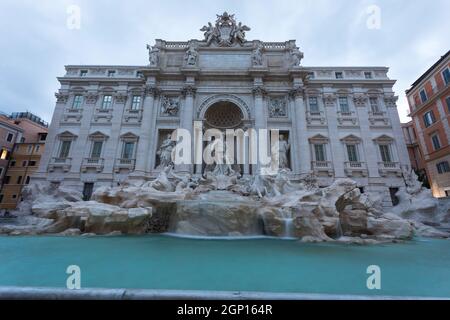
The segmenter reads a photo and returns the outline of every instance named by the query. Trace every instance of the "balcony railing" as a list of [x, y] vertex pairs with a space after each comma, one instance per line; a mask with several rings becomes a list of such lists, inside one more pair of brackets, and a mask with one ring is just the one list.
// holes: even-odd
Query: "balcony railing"
[[90, 168], [93, 169], [98, 170], [96, 171], [100, 172], [103, 170], [104, 164], [104, 159], [102, 158], [86, 158], [83, 160], [82, 169], [84, 171], [85, 171]]
[[398, 163], [396, 162], [380, 162], [378, 163], [380, 167], [388, 169], [394, 169], [398, 168]]
[[312, 163], [314, 168], [327, 168], [331, 167], [331, 161], [313, 161]]
[[55, 170], [56, 168], [61, 169], [65, 172], [69, 171], [71, 167], [72, 158], [66, 157], [54, 157], [50, 163], [48, 167], [48, 170], [51, 172]]
[[135, 159], [119, 158], [117, 159], [116, 160], [115, 167], [115, 171], [117, 172], [121, 170], [119, 169], [127, 169], [131, 171], [133, 171], [135, 168], [135, 164], [136, 160]]
[[400, 176], [402, 175], [402, 171], [399, 163], [397, 162], [378, 162], [379, 172], [381, 176], [385, 176], [390, 173], [394, 173], [398, 176]]
[[351, 168], [362, 168], [363, 166], [363, 162], [355, 161], [348, 161], [350, 162], [346, 162], [346, 167]]

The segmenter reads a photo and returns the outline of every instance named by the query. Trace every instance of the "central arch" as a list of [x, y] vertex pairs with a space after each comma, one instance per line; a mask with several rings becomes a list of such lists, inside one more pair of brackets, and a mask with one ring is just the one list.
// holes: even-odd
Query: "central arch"
[[243, 114], [240, 108], [235, 104], [231, 102], [227, 101], [221, 101], [213, 104], [206, 110], [204, 118], [206, 126], [211, 128], [224, 129], [232, 129], [237, 128], [242, 126]]
[[206, 118], [205, 116], [209, 108], [218, 103], [222, 103], [222, 104], [227, 102], [232, 104], [238, 107], [242, 114], [242, 120], [250, 120], [250, 110], [247, 104], [240, 98], [234, 95], [228, 94], [222, 94], [218, 95], [212, 96], [205, 100], [200, 106], [198, 110], [197, 116], [199, 120], [205, 120]]

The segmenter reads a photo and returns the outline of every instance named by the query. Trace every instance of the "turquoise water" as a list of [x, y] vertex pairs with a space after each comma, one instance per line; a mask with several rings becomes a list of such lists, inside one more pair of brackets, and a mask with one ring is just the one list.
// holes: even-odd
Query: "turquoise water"
[[[304, 244], [297, 241], [286, 241], [271, 239], [233, 240], [204, 240], [184, 239], [165, 236], [71, 238], [70, 237], [0, 237], [0, 286], [65, 287], [67, 278], [66, 269], [69, 265], [78, 265], [81, 269], [81, 285], [85, 288], [173, 289], [200, 290], [252, 291], [379, 295], [394, 295], [450, 297], [450, 241], [421, 239], [403, 244], [365, 246], [326, 244]], [[368, 290], [366, 286], [367, 275], [366, 270], [369, 265], [380, 265], [382, 290]]]

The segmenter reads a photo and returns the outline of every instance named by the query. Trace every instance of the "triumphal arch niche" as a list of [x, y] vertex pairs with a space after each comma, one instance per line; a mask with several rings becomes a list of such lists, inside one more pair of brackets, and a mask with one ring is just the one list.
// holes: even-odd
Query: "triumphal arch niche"
[[[236, 21], [235, 16], [226, 12], [217, 16], [216, 22], [207, 24], [200, 30], [204, 32], [204, 39], [184, 42], [169, 42], [157, 39], [155, 46], [149, 46], [149, 67], [142, 71], [148, 86], [157, 87], [160, 95], [153, 103], [159, 105], [159, 114], [154, 120], [158, 141], [155, 149], [149, 152], [152, 164], [145, 170], [156, 171], [161, 170], [168, 161], [161, 161], [161, 154], [166, 154], [163, 149], [169, 145], [167, 138], [171, 131], [178, 128], [183, 128], [192, 132], [193, 140], [203, 148], [211, 141], [199, 141], [200, 137], [209, 129], [225, 130], [230, 129], [241, 131], [278, 129], [282, 137], [290, 147], [281, 155], [288, 158], [283, 165], [288, 169], [296, 172], [300, 171], [299, 161], [295, 162], [297, 150], [290, 150], [295, 134], [292, 124], [295, 114], [290, 111], [292, 99], [297, 93], [301, 94], [307, 73], [300, 65], [303, 55], [296, 46], [294, 41], [279, 43], [265, 43], [258, 40], [248, 41], [245, 34], [251, 29], [240, 22]], [[240, 143], [240, 136], [235, 136], [235, 155], [244, 154], [244, 164], [236, 159], [233, 168], [241, 174], [256, 174], [256, 165], [249, 163], [249, 138], [245, 135], [243, 147]], [[201, 174], [211, 167], [204, 163], [185, 167], [192, 173]], [[272, 77], [273, 71], [279, 74]], [[270, 146], [265, 147], [270, 153]]]

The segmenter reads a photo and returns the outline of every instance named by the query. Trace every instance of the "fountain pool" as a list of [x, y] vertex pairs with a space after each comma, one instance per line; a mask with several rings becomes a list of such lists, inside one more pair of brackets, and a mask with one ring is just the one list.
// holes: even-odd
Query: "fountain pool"
[[[450, 240], [417, 239], [403, 244], [393, 244], [366, 246], [345, 245], [332, 243], [310, 244], [266, 238], [229, 240], [206, 240], [179, 238], [166, 236], [80, 237], [62, 237], [42, 236], [38, 237], [0, 237], [0, 286], [37, 287], [65, 287], [67, 278], [66, 269], [69, 265], [78, 265], [81, 269], [81, 284], [83, 288], [108, 288], [247, 291], [370, 295], [450, 297]], [[366, 270], [369, 265], [381, 266], [381, 290], [368, 290], [366, 286], [367, 275]]]

